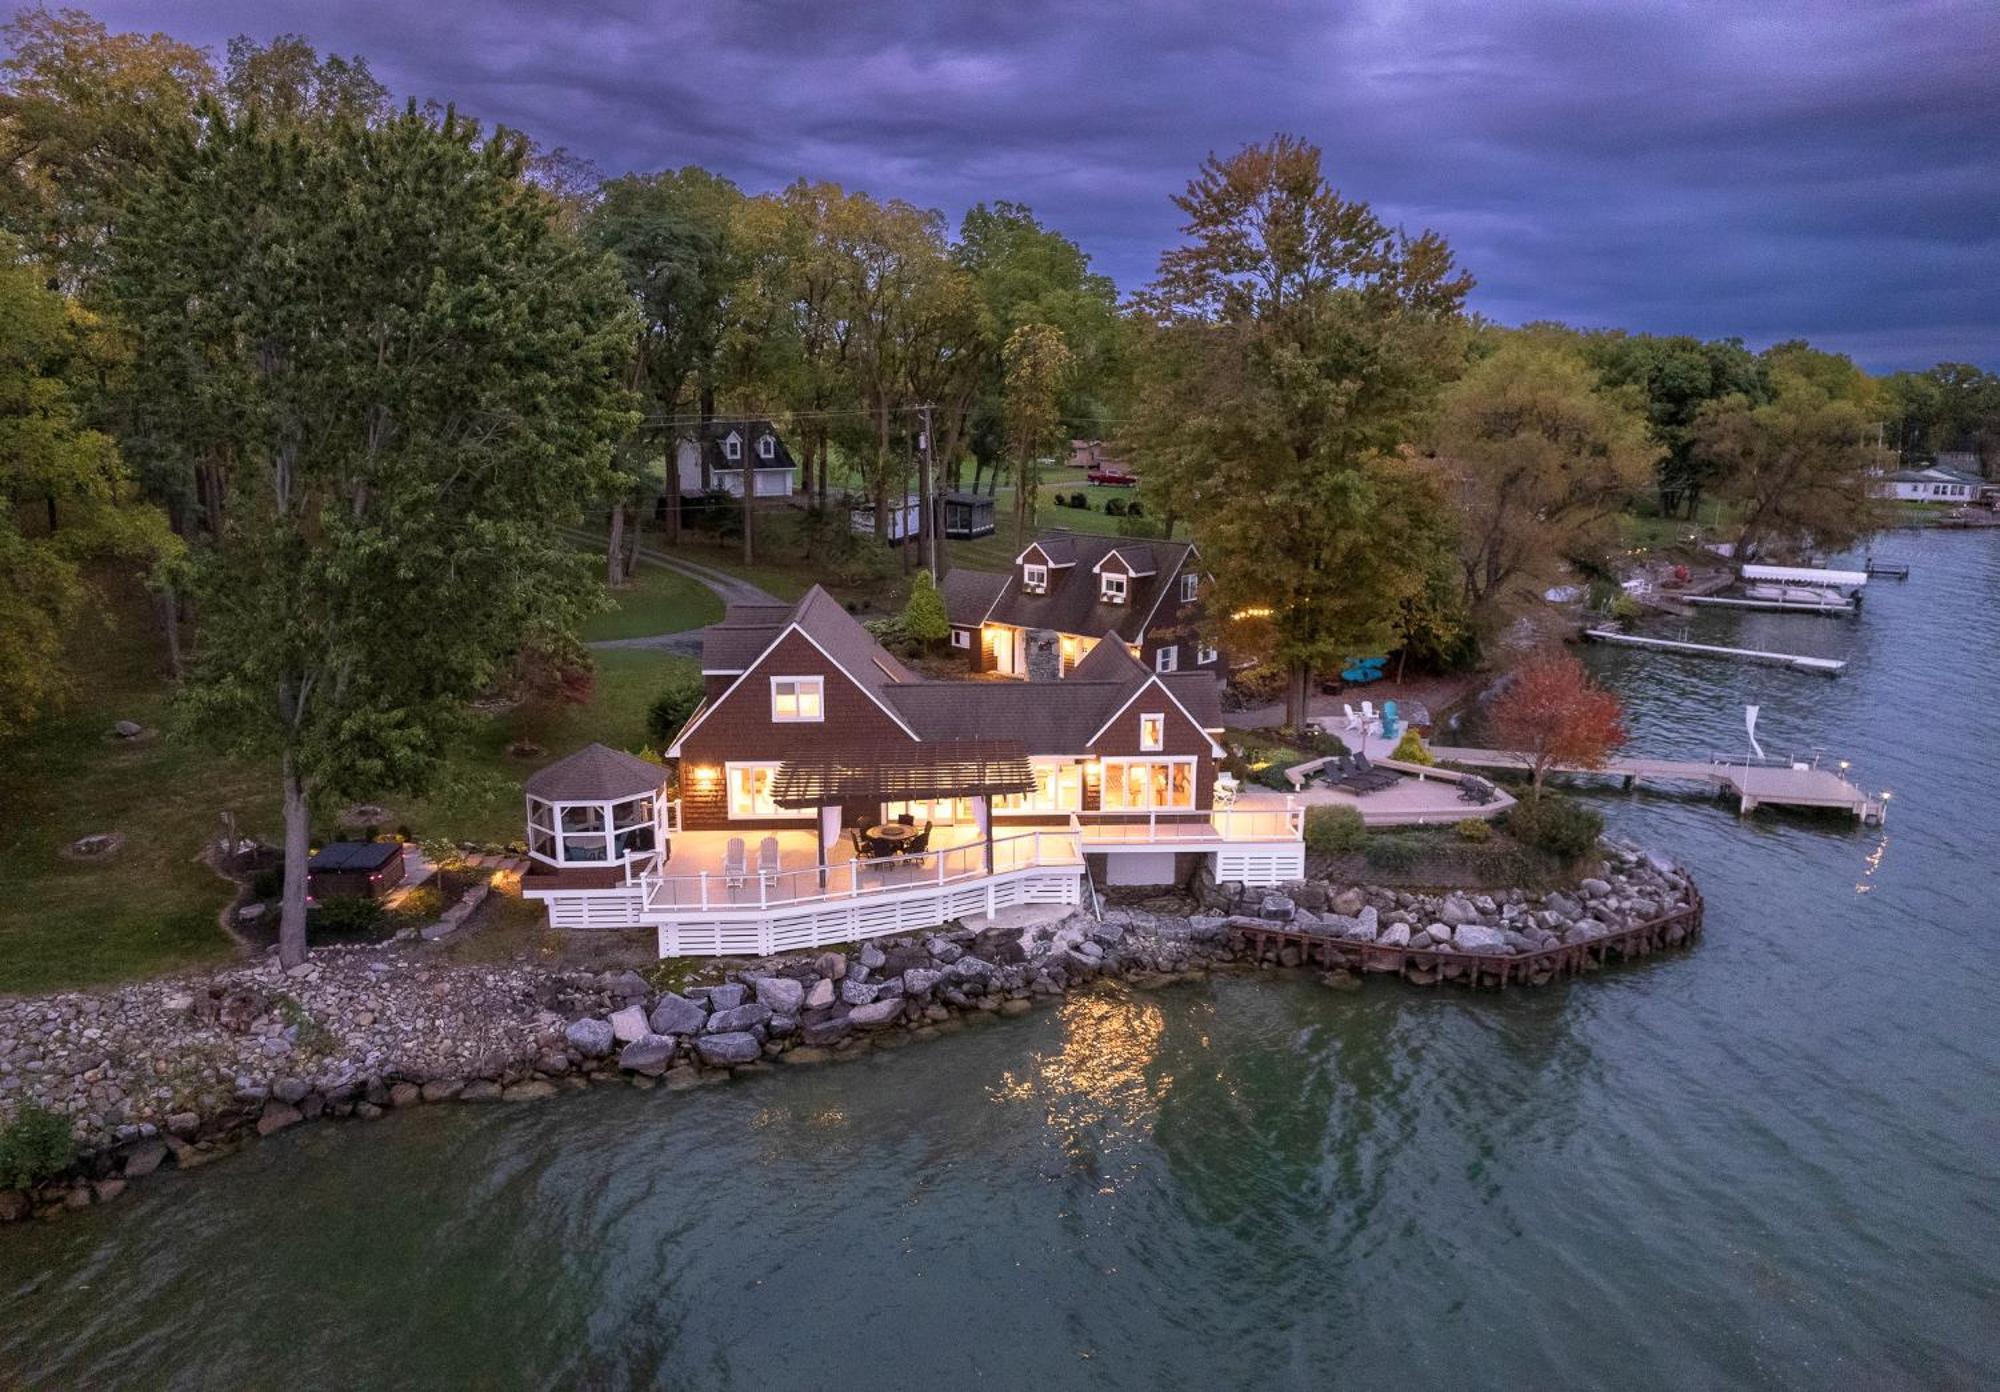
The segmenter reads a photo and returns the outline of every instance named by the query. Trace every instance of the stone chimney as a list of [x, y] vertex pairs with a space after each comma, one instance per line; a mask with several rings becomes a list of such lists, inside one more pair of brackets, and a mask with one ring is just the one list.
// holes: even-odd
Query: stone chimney
[[1026, 652], [1026, 671], [1030, 681], [1059, 681], [1061, 674], [1060, 637], [1055, 631], [1046, 629], [1028, 630], [1025, 640]]

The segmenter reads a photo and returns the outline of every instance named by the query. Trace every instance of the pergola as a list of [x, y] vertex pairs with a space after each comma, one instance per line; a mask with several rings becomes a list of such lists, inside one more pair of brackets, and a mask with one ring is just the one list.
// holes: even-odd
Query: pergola
[[821, 810], [820, 847], [823, 861], [828, 836], [837, 832], [839, 810], [843, 804], [909, 802], [948, 798], [972, 798], [990, 866], [991, 798], [1034, 791], [1034, 772], [1023, 744], [1010, 740], [960, 740], [934, 742], [906, 749], [858, 751], [814, 756], [782, 762], [772, 781], [771, 798], [778, 807]]
[[652, 857], [663, 842], [664, 801], [660, 795], [666, 771], [635, 756], [595, 743], [534, 773], [525, 783], [530, 856], [556, 869], [617, 868]]

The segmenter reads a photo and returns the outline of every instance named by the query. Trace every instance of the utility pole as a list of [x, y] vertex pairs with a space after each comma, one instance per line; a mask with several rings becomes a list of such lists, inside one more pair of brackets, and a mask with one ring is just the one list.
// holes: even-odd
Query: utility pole
[[922, 438], [921, 491], [919, 521], [923, 536], [923, 554], [926, 566], [935, 582], [939, 577], [937, 550], [937, 524], [934, 493], [935, 467], [932, 451], [931, 404], [927, 402], [920, 407]]

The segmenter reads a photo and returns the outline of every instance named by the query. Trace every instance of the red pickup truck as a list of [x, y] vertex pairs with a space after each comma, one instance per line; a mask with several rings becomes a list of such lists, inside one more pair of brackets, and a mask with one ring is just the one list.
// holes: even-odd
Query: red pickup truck
[[1138, 477], [1123, 465], [1105, 462], [1094, 465], [1086, 472], [1087, 482], [1094, 485], [1128, 487], [1137, 485]]

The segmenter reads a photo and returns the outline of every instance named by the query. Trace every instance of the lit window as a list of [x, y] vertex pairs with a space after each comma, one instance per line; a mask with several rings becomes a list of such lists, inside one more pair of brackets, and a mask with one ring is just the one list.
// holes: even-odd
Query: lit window
[[1125, 575], [1106, 572], [1101, 577], [1101, 598], [1105, 603], [1123, 604], [1127, 599], [1128, 579]]
[[1193, 603], [1198, 599], [1199, 585], [1199, 576], [1192, 574], [1185, 574], [1181, 577], [1180, 590], [1180, 598], [1182, 603]]
[[725, 458], [732, 461], [739, 460], [741, 456], [741, 442], [739, 437], [733, 433], [726, 437], [723, 443]]
[[969, 649], [972, 644], [972, 635], [969, 629], [953, 629], [951, 636], [952, 647], [963, 649]]
[[1155, 656], [1156, 671], [1160, 673], [1171, 673], [1177, 671], [1179, 650], [1177, 645], [1168, 645], [1157, 649]]
[[1027, 564], [1023, 566], [1023, 587], [1027, 592], [1038, 594], [1046, 593], [1048, 586], [1048, 568], [1044, 565]]
[[1077, 811], [1082, 809], [1082, 766], [1072, 762], [1037, 759], [1032, 766], [1036, 786], [1032, 793], [995, 796], [992, 806], [996, 812], [1044, 812]]
[[1204, 643], [1196, 645], [1196, 665], [1210, 665], [1216, 662], [1218, 654], [1216, 647]]
[[1194, 759], [1126, 760], [1102, 760], [1101, 807], [1110, 811], [1187, 808], [1194, 807]]
[[775, 458], [775, 442], [771, 436], [767, 435], [759, 438], [757, 449], [760, 459], [769, 460]]
[[823, 677], [775, 677], [771, 679], [771, 717], [774, 722], [819, 722], [823, 720]]
[[1142, 752], [1160, 752], [1164, 746], [1164, 713], [1141, 714], [1140, 721], [1140, 748]]
[[728, 816], [733, 819], [770, 818], [815, 818], [818, 814], [815, 808], [789, 809], [778, 807], [772, 800], [771, 793], [780, 764], [774, 763], [732, 763], [727, 766]]

